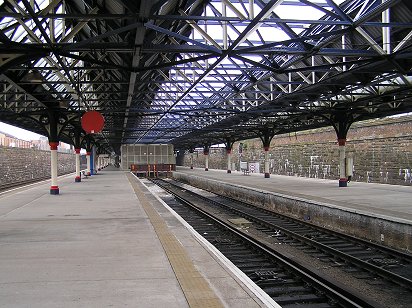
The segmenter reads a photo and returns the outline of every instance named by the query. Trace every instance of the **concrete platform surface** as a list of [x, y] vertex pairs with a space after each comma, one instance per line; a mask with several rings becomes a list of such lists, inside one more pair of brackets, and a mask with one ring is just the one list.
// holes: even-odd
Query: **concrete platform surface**
[[319, 179], [277, 175], [270, 174], [271, 178], [264, 178], [264, 174], [253, 173], [249, 175], [245, 175], [241, 172], [233, 171], [229, 175], [226, 170], [217, 170], [209, 169], [209, 171], [199, 168], [177, 167], [177, 172], [193, 175], [216, 180], [230, 184], [253, 188], [254, 189], [267, 191], [327, 204], [358, 213], [378, 216], [382, 218], [398, 221], [412, 225], [412, 186], [404, 186], [372, 183], [350, 182], [347, 187], [338, 187], [338, 181]]
[[[189, 302], [175, 271], [155, 229], [154, 225], [124, 172], [106, 168], [96, 175], [75, 184], [73, 175], [59, 179], [60, 195], [49, 195], [50, 182], [46, 182], [0, 194], [0, 307], [180, 307], [189, 307]], [[218, 307], [260, 307], [264, 305], [235, 274], [211, 253], [148, 191], [144, 191], [148, 204], [159, 222], [166, 225], [163, 231], [171, 239], [182, 246], [198, 276], [205, 280], [217, 298]]]

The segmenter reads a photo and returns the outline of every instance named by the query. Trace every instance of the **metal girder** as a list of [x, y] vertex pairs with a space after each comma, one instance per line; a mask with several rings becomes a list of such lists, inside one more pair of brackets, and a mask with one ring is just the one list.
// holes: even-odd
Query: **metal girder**
[[[228, 138], [239, 140], [258, 136], [261, 127], [268, 127], [279, 133], [331, 125], [326, 119], [339, 112], [350, 114], [357, 120], [412, 111], [412, 11], [406, 0], [325, 0], [273, 1], [247, 0], [176, 1], [174, 6], [165, 1], [118, 1], [116, 6], [97, 1], [93, 6], [72, 0], [46, 0], [39, 3], [27, 0], [6, 0], [0, 10], [0, 93], [0, 119], [36, 131], [35, 123], [23, 118], [54, 107], [75, 120], [86, 110], [96, 109], [106, 117], [106, 125], [101, 135], [96, 135], [94, 139], [107, 144], [106, 149], [118, 151], [122, 143], [151, 142], [169, 142], [182, 149], [208, 143], [224, 142]], [[76, 123], [72, 122], [63, 135], [69, 135]], [[288, 7], [294, 11], [293, 15], [287, 12]]]

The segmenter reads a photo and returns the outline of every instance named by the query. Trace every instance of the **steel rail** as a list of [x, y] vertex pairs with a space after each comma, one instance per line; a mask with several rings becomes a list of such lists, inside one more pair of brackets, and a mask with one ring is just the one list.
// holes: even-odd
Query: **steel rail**
[[244, 241], [257, 248], [274, 259], [283, 266], [288, 268], [298, 275], [302, 277], [304, 281], [309, 282], [316, 285], [315, 289], [320, 289], [341, 304], [345, 302], [344, 307], [348, 305], [351, 307], [375, 307], [376, 303], [372, 303], [367, 300], [355, 295], [342, 287], [338, 286], [331, 281], [319, 275], [308, 269], [301, 266], [293, 260], [288, 258], [274, 250], [269, 246], [259, 241], [252, 236], [240, 231], [239, 229], [219, 218], [209, 213], [198, 206], [194, 203], [186, 199], [164, 185], [158, 180], [151, 179], [151, 181], [162, 188], [169, 193], [173, 195], [176, 200], [185, 205], [197, 211], [223, 228], [228, 230], [233, 233]]
[[264, 209], [260, 209], [254, 206], [252, 209], [251, 205], [228, 197], [220, 196], [237, 203], [242, 203], [243, 206], [247, 206], [250, 209], [255, 210], [254, 214], [248, 213], [235, 207], [206, 197], [198, 194], [190, 190], [186, 190], [192, 195], [203, 200], [214, 204], [222, 208], [228, 208], [232, 211], [243, 217], [275, 230], [279, 230], [294, 239], [323, 251], [355, 265], [360, 268], [365, 269], [385, 279], [389, 280], [410, 290], [412, 290], [412, 280], [380, 267], [367, 262], [319, 242], [306, 237], [279, 225], [270, 222], [262, 218], [256, 217], [256, 213], [262, 213], [262, 210], [273, 217], [275, 215], [289, 220], [309, 228], [313, 230], [314, 229], [319, 232], [326, 232], [340, 238], [344, 238], [349, 241], [368, 247], [372, 247], [376, 250], [381, 251], [393, 256], [412, 262], [412, 256], [400, 252], [390, 248], [338, 233], [305, 223]]

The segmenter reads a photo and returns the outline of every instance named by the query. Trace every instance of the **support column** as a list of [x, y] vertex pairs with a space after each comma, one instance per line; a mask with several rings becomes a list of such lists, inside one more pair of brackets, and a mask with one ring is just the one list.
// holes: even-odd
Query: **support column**
[[269, 146], [265, 146], [264, 149], [264, 177], [266, 178], [270, 178], [269, 165]]
[[94, 175], [95, 173], [95, 149], [96, 148], [92, 147], [90, 157], [90, 175]]
[[227, 173], [231, 173], [231, 163], [232, 149], [228, 149], [226, 150], [227, 152]]
[[230, 174], [232, 170], [231, 170], [232, 168], [231, 163], [232, 149], [234, 142], [232, 138], [231, 137], [227, 137], [229, 138], [226, 138], [226, 142], [225, 144], [227, 155], [227, 173], [229, 173]]
[[57, 178], [58, 174], [58, 161], [57, 154], [58, 142], [49, 142], [51, 155], [51, 181], [50, 194], [54, 195], [58, 195], [59, 194], [59, 190]]
[[340, 110], [336, 112], [333, 116], [331, 120], [333, 126], [336, 132], [339, 148], [339, 187], [347, 187], [348, 180], [346, 172], [346, 144], [347, 134], [351, 125], [355, 120], [352, 113], [345, 109], [344, 110]]
[[338, 139], [339, 151], [339, 187], [347, 187], [346, 167], [345, 162], [345, 157], [346, 159], [345, 152], [346, 138], [341, 138], [343, 139]]
[[81, 130], [77, 128], [75, 128], [72, 133], [73, 138], [73, 142], [75, 150], [75, 162], [76, 166], [75, 177], [75, 182], [81, 182], [81, 168], [80, 161], [81, 141]]
[[75, 148], [76, 171], [75, 182], [81, 182], [80, 169], [80, 148]]
[[259, 136], [262, 142], [264, 150], [264, 177], [266, 178], [270, 178], [269, 157], [269, 151], [271, 142], [276, 132], [274, 128], [266, 127], [265, 127], [260, 130], [260, 132]]
[[189, 150], [190, 156], [190, 169], [193, 169], [193, 163], [194, 159], [193, 154], [194, 156], [194, 150], [192, 149]]
[[209, 163], [209, 147], [205, 147], [203, 152], [205, 156], [205, 171], [208, 171], [209, 167], [208, 169]]
[[91, 157], [91, 152], [87, 151], [89, 152], [86, 152], [86, 160], [87, 164], [86, 175], [90, 176], [91, 174], [91, 162], [90, 155]]
[[101, 160], [102, 162], [100, 155], [96, 154], [97, 158], [96, 159], [96, 170], [99, 171], [101, 170]]

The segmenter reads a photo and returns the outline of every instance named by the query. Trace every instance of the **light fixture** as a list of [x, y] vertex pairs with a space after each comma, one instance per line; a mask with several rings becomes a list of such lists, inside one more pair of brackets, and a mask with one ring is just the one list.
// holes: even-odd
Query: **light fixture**
[[49, 117], [46, 115], [42, 115], [39, 120], [41, 124], [45, 125], [49, 124]]
[[37, 70], [33, 70], [28, 73], [22, 78], [22, 81], [32, 82], [34, 83], [38, 83], [43, 82], [43, 77]]

